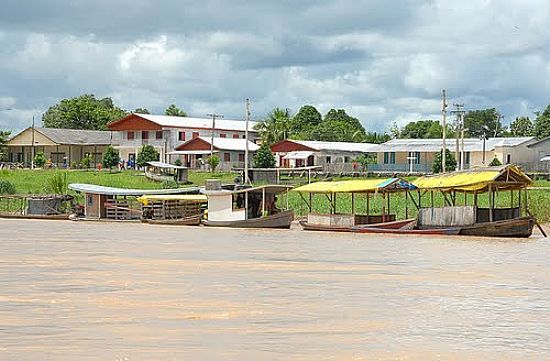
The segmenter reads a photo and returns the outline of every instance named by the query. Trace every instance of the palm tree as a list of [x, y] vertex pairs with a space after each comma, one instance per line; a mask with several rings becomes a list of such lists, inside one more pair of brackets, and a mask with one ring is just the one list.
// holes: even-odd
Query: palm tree
[[286, 108], [285, 109], [279, 108], [274, 108], [263, 121], [256, 126], [256, 131], [257, 129], [263, 142], [270, 144], [272, 144], [287, 138], [289, 134], [290, 124], [290, 110]]

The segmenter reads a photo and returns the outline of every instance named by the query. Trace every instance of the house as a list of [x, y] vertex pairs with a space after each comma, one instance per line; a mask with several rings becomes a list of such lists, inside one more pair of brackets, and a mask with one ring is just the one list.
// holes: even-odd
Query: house
[[361, 155], [374, 154], [378, 152], [379, 145], [375, 144], [367, 143], [337, 142], [313, 141], [293, 140], [287, 139], [272, 145], [271, 150], [275, 154], [278, 167], [285, 168], [291, 168], [307, 166], [323, 166], [323, 171], [330, 172], [349, 172], [354, 170], [357, 166], [355, 159]]
[[[369, 169], [373, 171], [408, 172], [430, 173], [435, 154], [442, 150], [442, 139], [394, 139], [380, 145], [377, 156], [377, 164], [369, 165]], [[520, 165], [529, 164], [534, 161], [534, 152], [529, 146], [536, 141], [534, 137], [514, 137], [510, 138], [490, 138], [485, 140], [474, 138], [464, 139], [464, 168], [487, 165], [496, 157], [503, 165], [512, 163]], [[456, 139], [448, 139], [445, 146], [456, 156]], [[460, 159], [460, 153], [456, 161]]]
[[[192, 169], [208, 169], [207, 160], [211, 153], [218, 155], [220, 162], [217, 170], [228, 171], [232, 168], [243, 168], [244, 165], [247, 139], [238, 138], [224, 138], [220, 137], [214, 138], [213, 144], [210, 137], [195, 137], [176, 147], [176, 150], [169, 153], [170, 161], [174, 162], [173, 156], [178, 157], [182, 160], [182, 164]], [[251, 162], [253, 153], [259, 149], [258, 145], [248, 140], [249, 162]]]
[[531, 143], [528, 146], [532, 151], [534, 155], [534, 158], [532, 163], [524, 168], [529, 171], [539, 171], [550, 172], [550, 136]]
[[74, 162], [80, 162], [85, 156], [90, 155], [92, 158], [91, 166], [95, 167], [96, 164], [101, 163], [103, 155], [107, 146], [111, 143], [111, 133], [107, 131], [84, 130], [70, 129], [42, 128], [36, 128], [29, 127], [10, 138], [6, 145], [8, 150], [8, 161], [14, 163], [20, 163], [30, 168], [34, 155], [42, 151], [46, 158], [50, 160], [54, 166], [61, 167], [67, 167]]
[[[159, 115], [141, 114], [134, 113], [109, 124], [108, 128], [113, 132], [113, 140], [123, 160], [135, 160], [140, 148], [147, 144], [152, 145], [159, 152], [161, 161], [169, 162], [168, 155], [179, 145], [197, 137], [211, 137], [213, 130], [213, 118], [199, 118]], [[246, 122], [237, 120], [216, 119], [214, 123], [214, 136], [218, 138], [241, 139], [245, 138], [245, 130]], [[249, 139], [254, 141], [259, 137], [254, 129], [256, 122], [249, 122]]]

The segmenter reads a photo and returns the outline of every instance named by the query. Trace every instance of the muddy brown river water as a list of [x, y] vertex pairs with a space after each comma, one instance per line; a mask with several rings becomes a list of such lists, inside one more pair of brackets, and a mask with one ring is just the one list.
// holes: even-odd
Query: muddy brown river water
[[456, 360], [550, 359], [550, 277], [549, 242], [541, 238], [503, 241], [484, 239], [416, 237], [319, 233], [296, 230], [284, 231], [216, 229], [87, 222], [0, 220], [0, 360]]

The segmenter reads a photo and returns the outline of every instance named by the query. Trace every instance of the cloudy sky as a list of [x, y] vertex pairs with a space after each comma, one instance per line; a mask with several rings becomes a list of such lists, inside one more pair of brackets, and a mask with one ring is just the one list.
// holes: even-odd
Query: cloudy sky
[[254, 119], [262, 118], [272, 107], [287, 107], [294, 111], [304, 104], [313, 104], [323, 113], [332, 108], [343, 108], [360, 119], [368, 130], [385, 131], [395, 120], [400, 124], [424, 118], [439, 119], [441, 89], [446, 87], [451, 102], [465, 103], [467, 109], [495, 107], [504, 114], [506, 123], [518, 115], [530, 115], [550, 103], [550, 7], [547, 0], [278, 0], [198, 0], [3, 0], [0, 15], [0, 108], [14, 109], [0, 112], [0, 128], [17, 130], [29, 125], [34, 114], [38, 117], [50, 106], [65, 98], [87, 93], [112, 97], [116, 104], [126, 109], [146, 107], [159, 114], [171, 103], [176, 103], [191, 115], [201, 117], [213, 111], [224, 114], [226, 118], [243, 118], [245, 97], [251, 99]]

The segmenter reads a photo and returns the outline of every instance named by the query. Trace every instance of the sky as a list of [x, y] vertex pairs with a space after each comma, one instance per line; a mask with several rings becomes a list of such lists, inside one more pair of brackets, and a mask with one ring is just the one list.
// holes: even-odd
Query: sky
[[496, 107], [504, 116], [504, 124], [520, 115], [529, 116], [550, 104], [550, 8], [546, 0], [278, 0], [231, 1], [213, 0], [189, 1], [171, 0], [3, 0], [0, 15], [0, 129], [21, 130], [62, 99], [88, 93], [101, 97], [111, 97], [118, 106], [128, 110], [144, 107], [159, 115], [172, 102], [196, 118], [215, 112], [232, 119], [243, 119], [245, 98], [250, 98], [253, 119], [262, 119], [274, 107], [289, 108], [294, 113], [304, 104], [315, 105], [323, 115], [331, 108], [342, 108], [359, 119], [368, 131], [386, 132], [395, 121], [399, 125], [422, 119], [440, 119], [441, 90], [446, 88], [450, 103], [464, 103], [466, 110]]

